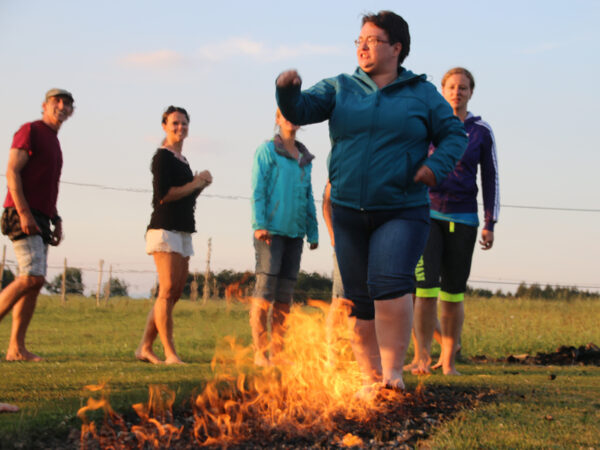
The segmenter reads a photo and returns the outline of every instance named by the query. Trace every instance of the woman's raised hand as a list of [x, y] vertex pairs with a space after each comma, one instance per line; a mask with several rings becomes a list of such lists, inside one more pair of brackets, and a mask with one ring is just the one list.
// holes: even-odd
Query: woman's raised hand
[[278, 87], [283, 88], [293, 86], [301, 86], [302, 81], [298, 73], [295, 69], [291, 69], [283, 72], [277, 77], [276, 83]]

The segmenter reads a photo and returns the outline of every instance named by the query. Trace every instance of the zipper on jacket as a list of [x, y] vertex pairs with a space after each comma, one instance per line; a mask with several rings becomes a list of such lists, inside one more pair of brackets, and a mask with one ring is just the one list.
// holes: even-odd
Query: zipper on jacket
[[365, 204], [367, 198], [368, 182], [368, 174], [370, 165], [370, 161], [372, 142], [375, 130], [374, 129], [377, 122], [379, 103], [380, 105], [381, 90], [377, 90], [371, 118], [371, 123], [368, 143], [362, 159], [363, 167], [363, 171], [361, 179], [361, 192], [359, 206], [360, 210], [364, 210]]

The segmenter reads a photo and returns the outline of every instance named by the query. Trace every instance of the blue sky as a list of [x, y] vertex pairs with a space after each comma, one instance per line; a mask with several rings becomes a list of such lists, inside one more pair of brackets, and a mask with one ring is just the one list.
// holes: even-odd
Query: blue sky
[[[191, 269], [204, 270], [207, 237], [213, 237], [213, 269], [253, 270], [254, 259], [250, 225], [250, 171], [255, 148], [274, 133], [274, 79], [283, 69], [297, 67], [307, 87], [323, 78], [356, 69], [353, 41], [359, 33], [361, 13], [392, 8], [410, 24], [412, 43], [405, 67], [428, 76], [437, 87], [446, 69], [459, 65], [470, 68], [477, 82], [469, 110], [487, 120], [495, 130], [500, 168], [501, 204], [508, 205], [595, 209], [595, 213], [502, 208], [492, 252], [475, 251], [471, 280], [490, 280], [497, 284], [470, 282], [479, 287], [514, 289], [519, 281], [600, 287], [597, 259], [600, 251], [600, 202], [595, 178], [600, 162], [600, 148], [596, 140], [600, 42], [600, 1], [528, 1], [318, 2], [311, 0], [295, 4], [258, 0], [254, 2], [62, 1], [53, 2], [5, 0], [0, 1], [0, 57], [3, 62], [0, 117], [0, 163], [5, 164], [13, 133], [25, 122], [39, 118], [43, 93], [52, 86], [72, 90], [76, 100], [76, 113], [59, 131], [65, 160], [58, 208], [65, 221], [66, 241], [50, 253], [51, 278], [66, 256], [70, 266], [83, 267], [87, 289], [95, 289], [98, 261], [102, 257], [118, 276], [129, 282], [133, 293], [146, 294], [154, 279], [152, 258], [144, 254], [144, 232], [150, 216], [150, 158], [163, 137], [159, 116], [169, 103], [186, 107], [191, 114], [190, 133], [183, 150], [195, 170], [210, 169], [215, 181], [197, 203], [198, 232], [194, 237], [196, 256], [191, 259]], [[320, 198], [327, 175], [325, 161], [330, 148], [326, 124], [306, 126], [298, 136], [316, 156], [313, 172], [315, 198]], [[324, 273], [331, 271], [331, 251], [322, 220], [320, 249], [304, 253], [302, 269]], [[81, 186], [77, 184], [103, 185], [123, 190], [110, 190]], [[15, 260], [8, 244], [8, 259]], [[0, 243], [10, 244], [3, 235]]]

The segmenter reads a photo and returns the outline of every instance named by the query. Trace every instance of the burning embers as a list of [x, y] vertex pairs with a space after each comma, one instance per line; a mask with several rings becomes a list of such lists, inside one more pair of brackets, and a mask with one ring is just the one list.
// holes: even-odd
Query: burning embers
[[[77, 413], [83, 422], [81, 437], [82, 448], [104, 447], [123, 448], [184, 448], [197, 446], [270, 448], [324, 446], [370, 446], [393, 440], [397, 445], [425, 435], [425, 430], [438, 422], [439, 418], [477, 400], [475, 393], [464, 392], [440, 395], [420, 389], [414, 394], [383, 390], [368, 398], [356, 396], [361, 386], [361, 372], [353, 359], [346, 324], [332, 320], [332, 327], [327, 334], [323, 314], [307, 312], [296, 306], [288, 317], [285, 345], [276, 366], [257, 370], [252, 364], [253, 351], [250, 347], [242, 346], [232, 338], [227, 338], [217, 350], [212, 362], [214, 377], [191, 402], [191, 409], [174, 417], [172, 410], [175, 394], [162, 386], [151, 386], [148, 404], [139, 404], [132, 406], [139, 417], [139, 425], [130, 425], [111, 409], [106, 398], [92, 399]], [[89, 410], [104, 409], [106, 421], [98, 428], [86, 418]], [[102, 394], [104, 386], [89, 387]], [[319, 304], [324, 311], [327, 305]]]

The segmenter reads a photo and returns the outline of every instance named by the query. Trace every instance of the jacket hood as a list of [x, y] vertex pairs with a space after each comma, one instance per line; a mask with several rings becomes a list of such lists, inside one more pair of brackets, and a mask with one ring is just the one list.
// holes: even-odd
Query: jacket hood
[[[314, 155], [310, 153], [304, 144], [299, 141], [295, 140], [295, 143], [299, 151], [300, 156], [299, 157], [298, 163], [301, 168], [309, 164], [315, 157]], [[280, 135], [276, 135], [273, 139], [275, 147], [275, 151], [279, 154], [285, 157], [292, 159], [290, 155], [284, 147], [282, 139]]]

